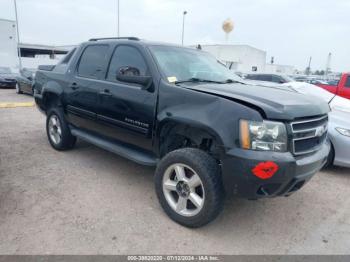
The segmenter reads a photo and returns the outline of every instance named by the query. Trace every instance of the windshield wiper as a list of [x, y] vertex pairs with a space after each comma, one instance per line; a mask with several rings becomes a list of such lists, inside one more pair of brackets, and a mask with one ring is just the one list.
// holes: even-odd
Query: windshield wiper
[[175, 81], [175, 84], [188, 83], [186, 82], [199, 83], [211, 83], [222, 84], [237, 83], [246, 84], [244, 85], [248, 84], [243, 81], [239, 81], [231, 79], [228, 79], [224, 81], [217, 81], [205, 79], [202, 79], [193, 77], [185, 80]]
[[215, 83], [222, 84], [225, 82], [218, 81], [208, 80], [206, 79], [194, 78], [195, 77], [191, 78], [185, 80], [175, 81], [175, 84], [185, 83], [189, 82], [196, 83]]

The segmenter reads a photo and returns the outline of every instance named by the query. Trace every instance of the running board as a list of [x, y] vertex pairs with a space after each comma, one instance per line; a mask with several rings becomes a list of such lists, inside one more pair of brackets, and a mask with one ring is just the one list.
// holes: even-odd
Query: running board
[[70, 127], [72, 135], [106, 150], [119, 155], [133, 161], [142, 165], [153, 166], [157, 165], [157, 158], [150, 153], [142, 149], [137, 148], [132, 146], [115, 140], [111, 141], [104, 139], [92, 134], [82, 130], [77, 129], [73, 127]]

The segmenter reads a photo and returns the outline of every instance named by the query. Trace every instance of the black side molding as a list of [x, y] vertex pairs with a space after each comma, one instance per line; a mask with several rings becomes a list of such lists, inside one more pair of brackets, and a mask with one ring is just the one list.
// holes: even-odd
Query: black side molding
[[70, 127], [72, 135], [73, 135], [79, 138], [97, 146], [111, 152], [119, 155], [133, 161], [142, 165], [151, 166], [157, 166], [158, 159], [151, 153], [147, 151], [138, 148], [134, 148], [133, 146], [114, 140], [113, 141], [106, 139], [102, 138], [98, 136], [82, 130], [72, 127]]

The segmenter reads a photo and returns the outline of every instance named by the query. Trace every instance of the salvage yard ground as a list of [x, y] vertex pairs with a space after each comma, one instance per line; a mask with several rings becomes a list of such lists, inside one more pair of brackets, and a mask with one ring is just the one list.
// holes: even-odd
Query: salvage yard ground
[[0, 90], [0, 104], [11, 104], [16, 106], [3, 106], [0, 110], [0, 254], [211, 254], [350, 254], [350, 169], [342, 168], [332, 168], [318, 173], [301, 191], [290, 197], [255, 201], [229, 199], [222, 214], [212, 223], [205, 227], [193, 230], [185, 228], [172, 222], [161, 209], [156, 197], [153, 184], [153, 168], [144, 167], [79, 140], [73, 151], [57, 152], [50, 147], [45, 133], [45, 118], [35, 107], [27, 104], [34, 101], [32, 97], [24, 95], [17, 95], [14, 90]]

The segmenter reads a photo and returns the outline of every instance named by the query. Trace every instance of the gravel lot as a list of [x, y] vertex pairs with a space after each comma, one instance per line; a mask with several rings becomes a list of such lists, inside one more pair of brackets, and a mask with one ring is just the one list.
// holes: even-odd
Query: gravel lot
[[[75, 149], [67, 152], [57, 152], [50, 147], [46, 137], [45, 126], [45, 118], [34, 106], [21, 108], [0, 108], [0, 254], [204, 254], [350, 254], [350, 169], [334, 168], [318, 173], [301, 191], [290, 197], [255, 201], [228, 199], [224, 211], [215, 222], [201, 229], [191, 230], [180, 226], [171, 221], [162, 211], [155, 195], [153, 184], [153, 168], [146, 168], [79, 140]], [[18, 102], [33, 101], [30, 96], [15, 94], [14, 90], [0, 90], [0, 102]]]

